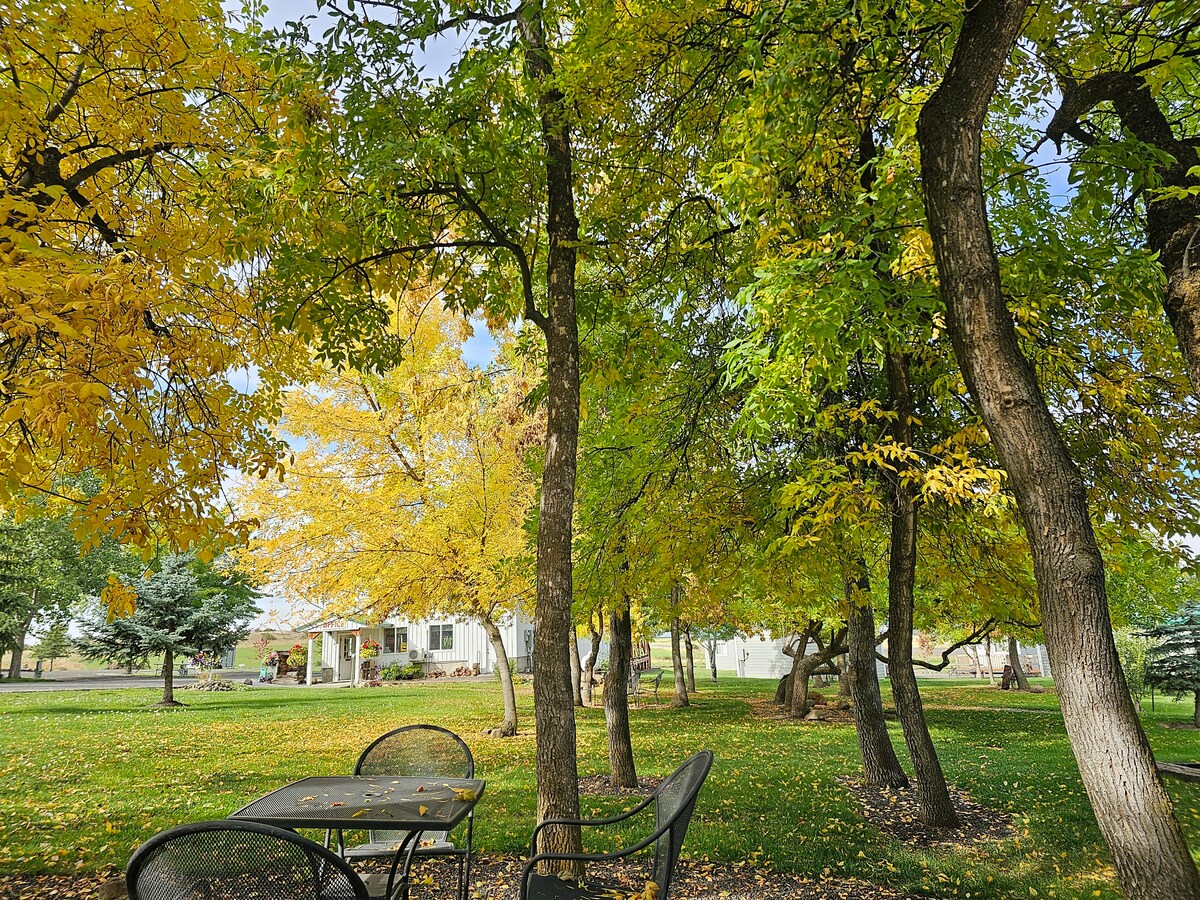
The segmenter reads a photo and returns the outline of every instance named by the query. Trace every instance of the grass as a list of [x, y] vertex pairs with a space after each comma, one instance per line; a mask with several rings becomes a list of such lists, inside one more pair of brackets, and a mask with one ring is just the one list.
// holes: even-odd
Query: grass
[[[478, 732], [495, 721], [499, 688], [489, 681], [332, 690], [282, 688], [228, 693], [181, 692], [187, 710], [152, 710], [155, 690], [0, 694], [0, 861], [0, 873], [48, 873], [122, 866], [139, 841], [175, 823], [221, 817], [269, 790], [304, 775], [346, 773], [367, 739], [400, 724], [422, 720], [450, 726], [468, 738], [489, 788], [477, 816], [476, 846], [487, 851], [522, 853], [534, 819], [532, 700], [528, 685], [521, 689], [522, 736], [508, 740], [483, 739]], [[1067, 743], [1054, 695], [1009, 695], [976, 681], [924, 681], [930, 723], [950, 780], [983, 804], [1014, 815], [1019, 835], [1003, 841], [931, 850], [910, 848], [865, 823], [837, 776], [856, 771], [857, 745], [850, 726], [795, 723], [755, 716], [751, 702], [771, 696], [773, 682], [731, 679], [704, 687], [689, 710], [647, 707], [630, 711], [639, 768], [643, 774], [664, 774], [693, 749], [708, 746], [719, 758], [700, 801], [686, 847], [690, 855], [725, 861], [748, 861], [819, 877], [856, 877], [901, 889], [951, 897], [1119, 897]], [[1158, 701], [1155, 713], [1144, 712], [1148, 733], [1160, 759], [1200, 759], [1198, 733], [1162, 726], [1190, 719], [1190, 704]], [[580, 774], [606, 772], [603, 711], [578, 712]], [[1193, 845], [1200, 848], [1200, 788], [1171, 783], [1179, 817]], [[584, 815], [608, 814], [628, 805], [624, 801], [584, 795]]]

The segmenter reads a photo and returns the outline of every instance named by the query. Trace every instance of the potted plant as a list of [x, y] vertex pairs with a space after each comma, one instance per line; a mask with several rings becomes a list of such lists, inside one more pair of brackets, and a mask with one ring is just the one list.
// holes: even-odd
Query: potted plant
[[288, 656], [288, 663], [289, 667], [295, 669], [298, 682], [304, 681], [307, 674], [308, 653], [307, 648], [297, 642], [291, 649]]
[[363, 660], [368, 660], [375, 659], [379, 654], [381, 650], [381, 646], [379, 642], [369, 638], [363, 641], [361, 646], [360, 657]]

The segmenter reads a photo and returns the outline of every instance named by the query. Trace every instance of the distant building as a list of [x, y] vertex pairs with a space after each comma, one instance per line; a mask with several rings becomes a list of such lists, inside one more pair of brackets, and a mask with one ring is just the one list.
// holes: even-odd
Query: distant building
[[[426, 671], [452, 672], [462, 668], [476, 670], [481, 674], [492, 673], [496, 664], [495, 654], [482, 625], [477, 621], [464, 617], [431, 617], [417, 620], [395, 616], [377, 625], [335, 616], [297, 629], [309, 635], [312, 680], [358, 683], [362, 675], [362, 643], [369, 639], [380, 644], [380, 655], [369, 661], [377, 666], [417, 663]], [[519, 671], [531, 671], [534, 623], [520, 612], [511, 616], [499, 625], [507, 653]]]

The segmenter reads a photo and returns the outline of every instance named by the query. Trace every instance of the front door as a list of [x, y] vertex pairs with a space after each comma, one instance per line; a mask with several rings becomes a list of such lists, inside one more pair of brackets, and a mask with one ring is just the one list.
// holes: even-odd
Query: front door
[[354, 669], [354, 660], [355, 638], [353, 634], [340, 634], [338, 640], [337, 681], [353, 681]]

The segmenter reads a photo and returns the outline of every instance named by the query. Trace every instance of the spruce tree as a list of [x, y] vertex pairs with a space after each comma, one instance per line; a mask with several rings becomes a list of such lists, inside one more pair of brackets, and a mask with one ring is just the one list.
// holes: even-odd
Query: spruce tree
[[1148, 651], [1149, 660], [1146, 675], [1147, 682], [1178, 696], [1191, 692], [1194, 700], [1193, 724], [1200, 729], [1200, 603], [1191, 603], [1163, 624], [1144, 633], [1157, 642]]

